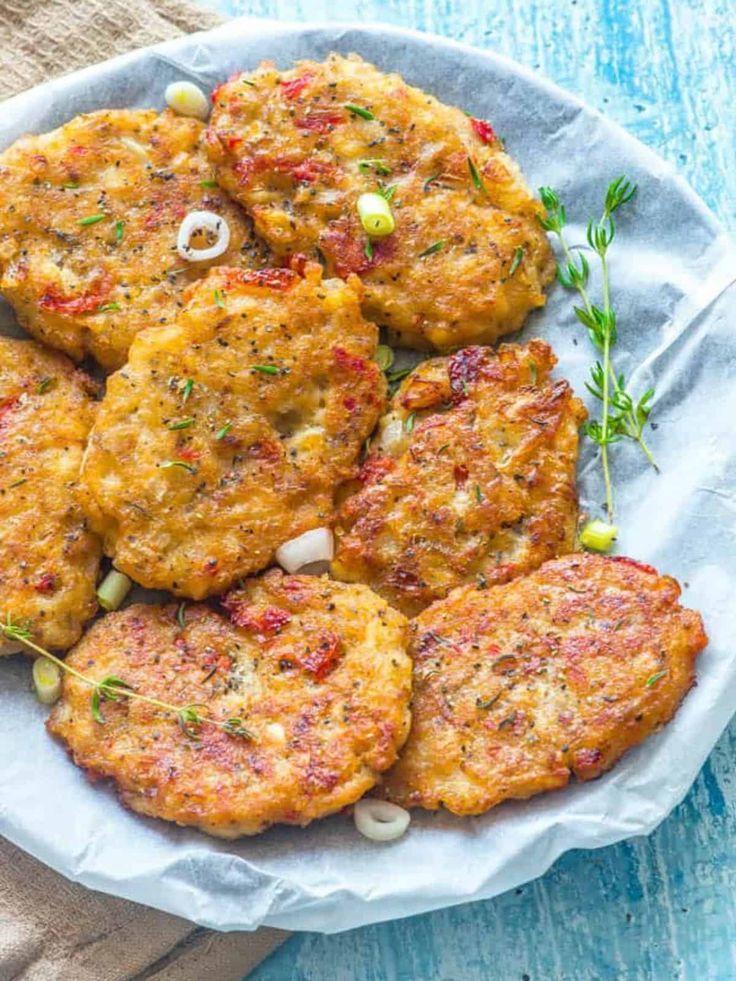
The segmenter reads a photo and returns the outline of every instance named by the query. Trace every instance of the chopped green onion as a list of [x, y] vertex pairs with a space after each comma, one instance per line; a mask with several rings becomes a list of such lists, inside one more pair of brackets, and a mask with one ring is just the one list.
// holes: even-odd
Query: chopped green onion
[[374, 257], [374, 252], [372, 240], [369, 238], [367, 238], [364, 247], [364, 254], [369, 261], [372, 261]]
[[225, 438], [232, 428], [232, 423], [228, 423], [224, 426], [216, 433], [215, 438], [218, 442]]
[[436, 182], [441, 175], [440, 171], [426, 180], [423, 186], [423, 191], [428, 192], [432, 184]]
[[195, 474], [198, 472], [196, 467], [183, 460], [166, 460], [159, 464], [160, 469], [166, 469], [179, 468], [187, 470], [191, 474]]
[[352, 104], [345, 104], [344, 108], [353, 114], [361, 117], [366, 120], [373, 120], [375, 117], [371, 111], [359, 106]]
[[487, 190], [471, 157], [468, 157], [467, 160], [470, 173], [475, 188], [483, 193], [487, 194]]
[[121, 306], [116, 302], [112, 302], [110, 303], [104, 304], [98, 307], [98, 312], [117, 311], [121, 311]]
[[51, 388], [55, 383], [55, 378], [51, 377], [45, 377], [38, 383], [36, 389], [36, 393], [39, 395], [43, 394]]
[[371, 236], [380, 237], [391, 234], [395, 228], [395, 221], [388, 202], [384, 196], [378, 193], [369, 192], [360, 195], [357, 201], [357, 209], [363, 229]]
[[530, 359], [528, 363], [529, 372], [531, 383], [536, 386], [538, 379], [538, 372], [536, 363], [534, 360]]
[[390, 202], [394, 196], [396, 192], [397, 188], [397, 184], [393, 184], [382, 187], [379, 192], [382, 197], [388, 202]]
[[132, 587], [132, 581], [128, 576], [112, 568], [97, 590], [97, 598], [100, 605], [105, 611], [112, 611], [118, 609]]
[[185, 602], [181, 602], [178, 608], [176, 616], [178, 624], [182, 630], [185, 628], [186, 622], [185, 616], [187, 603]]
[[387, 345], [379, 344], [376, 350], [375, 360], [382, 371], [387, 371], [392, 366], [394, 359], [394, 351]]
[[40, 657], [34, 661], [32, 672], [33, 681], [38, 699], [44, 704], [50, 705], [56, 702], [61, 694], [62, 672], [58, 666], [44, 657]]
[[116, 242], [119, 243], [122, 241], [124, 234], [124, 221], [117, 221], [115, 225], [115, 234]]
[[410, 367], [405, 367], [407, 368], [398, 369], [394, 372], [390, 372], [387, 376], [388, 382], [393, 383], [399, 381], [403, 379], [410, 374], [413, 369]]
[[213, 188], [217, 188], [218, 184], [216, 180], [210, 179], [208, 180], [204, 180], [200, 181], [199, 186], [204, 189]]
[[512, 261], [509, 270], [509, 277], [513, 276], [516, 271], [519, 267], [524, 257], [524, 248], [520, 246], [515, 249]]
[[256, 87], [255, 83], [253, 81], [246, 79], [240, 79], [241, 84], [245, 85], [249, 87]]
[[188, 400], [193, 390], [194, 385], [194, 381], [192, 379], [188, 379], [185, 384], [183, 390], [182, 404], [185, 404]]
[[586, 524], [580, 533], [579, 540], [581, 545], [586, 548], [601, 552], [605, 552], [609, 551], [617, 535], [617, 527], [598, 519], [594, 519]]
[[480, 485], [476, 484], [475, 487], [475, 494], [477, 502], [480, 503], [483, 501], [483, 494]]
[[214, 299], [215, 305], [219, 308], [224, 308], [224, 304], [222, 294], [219, 289], [214, 289]]
[[103, 214], [98, 214], [92, 215], [79, 220], [78, 224], [82, 226], [86, 226], [95, 224], [105, 219], [107, 215]]
[[404, 428], [406, 433], [409, 434], [413, 431], [415, 423], [416, 416], [416, 412], [411, 412], [406, 419], [404, 423]]
[[662, 670], [650, 676], [645, 683], [645, 687], [651, 687], [664, 677], [668, 673], [667, 670]]
[[195, 421], [193, 417], [188, 417], [173, 423], [169, 424], [167, 428], [171, 431], [175, 431], [187, 429], [193, 425]]
[[431, 245], [426, 249], [420, 253], [418, 257], [421, 258], [434, 254], [438, 252], [443, 248], [445, 244], [445, 240], [438, 240]]
[[368, 158], [357, 161], [360, 172], [367, 173], [370, 169], [380, 176], [390, 176], [391, 170], [387, 165], [385, 161], [379, 158]]
[[280, 370], [277, 366], [273, 365], [254, 365], [250, 367], [252, 371], [259, 372], [263, 374], [274, 375], [279, 374]]
[[62, 184], [62, 187], [66, 189], [78, 189], [80, 185], [79, 184], [78, 182], [67, 182]]
[[23, 478], [16, 481], [9, 485], [9, 489], [16, 488], [25, 484], [28, 482], [28, 478]]

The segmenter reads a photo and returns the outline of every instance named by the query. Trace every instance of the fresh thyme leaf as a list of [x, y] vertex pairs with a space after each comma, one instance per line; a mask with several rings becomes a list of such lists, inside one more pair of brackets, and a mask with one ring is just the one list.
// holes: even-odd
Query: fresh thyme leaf
[[181, 468], [194, 475], [198, 472], [197, 468], [184, 460], [165, 460], [159, 464], [159, 469], [164, 469]]
[[62, 188], [69, 189], [78, 189], [80, 185], [78, 182], [66, 182], [62, 184]]
[[509, 270], [509, 278], [513, 276], [521, 264], [524, 256], [524, 248], [520, 246], [515, 249], [512, 261]]
[[194, 425], [195, 419], [192, 417], [188, 417], [181, 420], [169, 424], [167, 428], [171, 431], [176, 431], [183, 430], [189, 428]]
[[200, 188], [206, 189], [217, 188], [218, 184], [216, 180], [208, 179], [210, 180], [202, 180], [199, 184]]
[[90, 702], [91, 713], [95, 721], [102, 725], [106, 724], [101, 712], [100, 703], [100, 692], [96, 687], [91, 695]]
[[196, 741], [200, 738], [199, 731], [204, 722], [203, 718], [197, 710], [197, 706], [189, 705], [178, 710], [177, 715], [177, 719], [182, 730], [188, 737]]
[[82, 226], [87, 226], [95, 224], [105, 219], [106, 215], [102, 213], [94, 215], [88, 216], [78, 221], [78, 224]]
[[366, 158], [358, 160], [358, 168], [363, 173], [367, 173], [372, 170], [379, 176], [387, 176], [391, 174], [391, 170], [383, 159], [377, 158]]
[[371, 239], [367, 237], [364, 248], [364, 253], [366, 257], [369, 261], [372, 261], [374, 256], [373, 244]]
[[124, 236], [124, 231], [125, 223], [122, 221], [117, 221], [115, 224], [115, 238], [118, 245], [122, 240]]
[[475, 494], [477, 502], [480, 503], [482, 502], [484, 498], [480, 485], [476, 483], [475, 488]]
[[645, 683], [645, 687], [651, 687], [654, 685], [665, 676], [667, 675], [668, 671], [666, 670], [662, 670], [655, 673], [650, 676]]
[[215, 305], [219, 308], [224, 308], [225, 304], [224, 305], [222, 293], [219, 289], [214, 289], [214, 299]]
[[36, 394], [41, 395], [48, 391], [55, 386], [56, 380], [54, 377], [45, 377], [39, 381], [36, 387]]
[[232, 423], [227, 422], [216, 434], [215, 438], [218, 442], [225, 438], [232, 428]]
[[436, 253], [440, 251], [446, 244], [445, 240], [438, 240], [431, 245], [423, 251], [419, 253], [419, 258], [423, 258]]
[[227, 720], [222, 724], [222, 728], [229, 734], [248, 740], [252, 740], [254, 737], [253, 733], [244, 727], [242, 719], [238, 718], [232, 718]]
[[110, 303], [104, 304], [98, 307], [98, 312], [118, 311], [122, 310], [120, 304], [116, 302], [112, 302]]
[[507, 717], [500, 722], [497, 727], [499, 731], [509, 727], [513, 725], [517, 718], [518, 713], [514, 711]]
[[494, 696], [488, 699], [482, 699], [480, 696], [476, 698], [476, 707], [483, 710], [488, 710], [498, 701], [503, 693], [503, 689]]
[[404, 429], [407, 434], [412, 433], [415, 424], [416, 414], [415, 412], [411, 412], [407, 417], [404, 423]]
[[194, 382], [192, 379], [188, 379], [185, 383], [183, 388], [182, 405], [186, 403], [191, 395], [194, 387]]
[[32, 634], [30, 627], [30, 622], [26, 622], [25, 626], [19, 623], [14, 622], [10, 613], [8, 613], [5, 622], [0, 621], [0, 630], [8, 639], [22, 641], [31, 640]]
[[468, 166], [473, 184], [475, 188], [485, 194], [487, 194], [487, 190], [482, 180], [474, 162], [470, 156], [467, 159]]
[[276, 375], [288, 372], [288, 369], [281, 369], [274, 365], [267, 364], [269, 365], [255, 365], [251, 366], [251, 371], [269, 375]]
[[375, 119], [374, 114], [369, 110], [353, 104], [345, 104], [344, 108], [353, 114], [369, 121]]
[[423, 189], [424, 192], [428, 192], [430, 189], [433, 183], [437, 182], [441, 175], [441, 172], [437, 172], [437, 173], [430, 177], [424, 182]]
[[380, 188], [379, 193], [387, 202], [391, 201], [395, 194], [397, 189], [397, 184], [392, 184]]

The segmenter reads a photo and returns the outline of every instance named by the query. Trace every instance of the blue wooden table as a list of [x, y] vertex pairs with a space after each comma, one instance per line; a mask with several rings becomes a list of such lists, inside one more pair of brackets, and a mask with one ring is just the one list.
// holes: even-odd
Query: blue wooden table
[[[730, 981], [736, 977], [736, 796], [731, 788], [736, 777], [736, 724], [731, 724], [686, 800], [652, 836], [594, 852], [569, 853], [541, 880], [496, 899], [334, 936], [298, 934], [250, 976], [250, 981], [582, 981], [620, 979]], [[537, 70], [596, 106], [676, 165], [731, 230], [736, 234], [736, 2], [729, 0], [373, 0], [201, 0], [225, 13], [258, 15], [293, 20], [383, 21], [446, 35], [480, 47], [495, 48]]]

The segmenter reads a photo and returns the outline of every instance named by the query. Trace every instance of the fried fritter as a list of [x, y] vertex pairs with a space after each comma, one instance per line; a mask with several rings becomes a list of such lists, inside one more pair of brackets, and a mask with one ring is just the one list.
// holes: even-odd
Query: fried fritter
[[694, 682], [694, 661], [708, 641], [699, 614], [678, 605], [680, 590], [676, 581], [628, 558], [573, 554], [547, 563], [532, 575], [489, 589], [464, 585], [422, 613], [411, 625], [414, 684], [411, 734], [398, 764], [387, 777], [386, 793], [401, 805], [436, 809], [441, 805], [458, 815], [479, 814], [508, 798], [525, 798], [567, 785], [572, 773], [581, 781], [597, 778], [625, 753], [669, 721]]
[[249, 223], [241, 209], [218, 189], [202, 145], [203, 124], [196, 120], [148, 110], [106, 110], [77, 117], [51, 133], [23, 137], [0, 156], [0, 290], [12, 305], [21, 324], [35, 336], [78, 360], [90, 354], [109, 370], [123, 365], [132, 338], [143, 327], [171, 323], [186, 285], [201, 276], [214, 261], [193, 263], [182, 260], [176, 250], [178, 229], [186, 213], [197, 210], [214, 211], [226, 220], [231, 232], [230, 247], [217, 264], [256, 266], [261, 260]]
[[[397, 74], [384, 74], [354, 55], [347, 58], [332, 54], [322, 63], [301, 60], [291, 71], [279, 72], [267, 61], [254, 72], [237, 75], [215, 90], [207, 144], [220, 184], [248, 209], [258, 231], [280, 257], [301, 253], [324, 260], [330, 274], [358, 273], [366, 284], [364, 315], [385, 327], [404, 345], [445, 350], [465, 343], [490, 342], [520, 327], [528, 313], [545, 302], [543, 290], [555, 271], [551, 250], [536, 218], [542, 207], [532, 198], [517, 167], [487, 122], [469, 117], [404, 82]], [[384, 190], [397, 221], [395, 233], [369, 243], [355, 208], [360, 193]]]
[[365, 587], [345, 585], [314, 577], [289, 577], [274, 570], [224, 600], [231, 621], [201, 605], [188, 608], [180, 625], [176, 607], [136, 605], [100, 620], [69, 655], [68, 663], [94, 677], [117, 676], [139, 691], [178, 706], [196, 704], [200, 714], [221, 722], [237, 718], [250, 736], [236, 736], [209, 724], [198, 726], [188, 738], [173, 715], [148, 705], [125, 700], [102, 703], [105, 725], [98, 724], [90, 713], [90, 689], [73, 678], [65, 678], [63, 693], [49, 720], [49, 730], [68, 744], [75, 762], [99, 777], [113, 777], [123, 802], [140, 813], [198, 827], [211, 834], [228, 838], [257, 833], [277, 822], [301, 826], [353, 803], [375, 784], [378, 774], [392, 765], [408, 731], [411, 663], [405, 651], [405, 619]]
[[141, 584], [197, 599], [223, 591], [237, 578], [268, 566], [278, 546], [307, 530], [330, 522], [336, 485], [356, 474], [359, 451], [383, 409], [386, 381], [374, 360], [378, 330], [360, 316], [360, 280], [321, 282], [321, 267], [312, 263], [302, 278], [290, 269], [249, 271], [221, 267], [190, 289], [187, 306], [174, 325], [140, 332], [132, 344], [129, 363], [109, 380], [82, 470], [83, 503], [116, 566]]
[[[0, 336], [0, 618], [29, 626], [35, 641], [50, 649], [65, 650], [78, 640], [84, 622], [96, 612], [95, 588], [100, 556], [100, 542], [89, 530], [75, 494], [84, 446], [96, 411], [94, 382], [63, 356], [46, 350], [36, 343]], [[0, 654], [10, 653], [23, 647], [0, 638]]]
[[463, 349], [448, 358], [436, 358], [419, 365], [398, 390], [360, 473], [359, 490], [343, 502], [336, 521], [337, 549], [332, 571], [338, 579], [365, 582], [405, 614], [413, 615], [455, 587], [474, 579], [490, 584], [501, 583], [532, 570], [546, 560], [573, 550], [577, 515], [575, 480], [579, 428], [586, 412], [566, 381], [549, 378], [556, 360], [548, 344], [535, 339], [525, 346], [502, 345], [497, 352], [478, 347]]

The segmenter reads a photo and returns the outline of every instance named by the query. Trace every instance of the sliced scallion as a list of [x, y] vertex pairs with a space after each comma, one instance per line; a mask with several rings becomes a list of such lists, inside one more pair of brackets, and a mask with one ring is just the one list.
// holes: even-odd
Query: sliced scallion
[[604, 552], [609, 551], [617, 535], [617, 527], [608, 523], [598, 519], [594, 519], [586, 524], [580, 533], [579, 538], [580, 544], [584, 547], [595, 551]]
[[395, 228], [395, 221], [388, 202], [384, 196], [378, 193], [369, 192], [361, 195], [357, 201], [357, 209], [362, 226], [366, 233], [374, 237], [381, 237], [391, 234]]
[[132, 581], [128, 576], [112, 568], [97, 590], [97, 598], [101, 607], [107, 611], [113, 611], [118, 609], [126, 597], [132, 586]]

